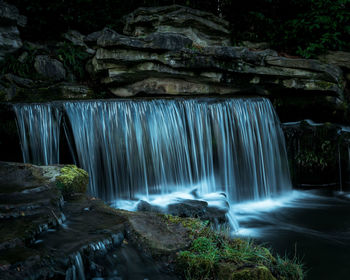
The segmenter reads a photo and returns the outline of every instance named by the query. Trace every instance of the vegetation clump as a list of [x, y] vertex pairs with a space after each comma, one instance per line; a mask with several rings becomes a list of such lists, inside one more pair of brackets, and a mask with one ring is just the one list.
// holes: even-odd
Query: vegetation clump
[[187, 279], [253, 279], [260, 279], [264, 280], [271, 279], [280, 279], [299, 280], [304, 279], [304, 274], [302, 265], [296, 257], [290, 260], [286, 257], [273, 257], [268, 249], [249, 240], [233, 239], [223, 232], [218, 232], [211, 229], [208, 221], [204, 222], [196, 219], [187, 219], [166, 215], [165, 218], [168, 222], [176, 223], [180, 223], [189, 230], [192, 242], [188, 250], [181, 251], [177, 254], [176, 261], [177, 270]]
[[88, 173], [84, 170], [79, 168], [74, 165], [67, 165], [60, 169], [60, 175], [56, 177], [56, 184], [57, 186], [61, 191], [64, 197], [67, 198], [71, 197], [73, 193], [85, 193], [86, 191], [89, 179]]
[[26, 52], [24, 53], [20, 56], [18, 52], [6, 56], [4, 60], [0, 61], [0, 74], [5, 75], [3, 74], [12, 73], [18, 76], [26, 78], [36, 78], [36, 72], [34, 68], [34, 64], [35, 58], [38, 52], [37, 50], [32, 48], [28, 46], [26, 46]]
[[80, 80], [84, 79], [86, 73], [85, 68], [86, 61], [89, 57], [89, 55], [85, 50], [83, 47], [74, 45], [74, 44], [66, 42], [65, 42], [60, 45], [60, 46], [56, 51], [57, 56], [62, 62], [66, 69], [70, 69], [76, 77]]

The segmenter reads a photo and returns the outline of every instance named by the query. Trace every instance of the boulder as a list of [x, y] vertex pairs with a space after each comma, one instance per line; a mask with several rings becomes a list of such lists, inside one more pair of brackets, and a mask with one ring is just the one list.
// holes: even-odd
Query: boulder
[[202, 218], [206, 216], [207, 206], [208, 208], [208, 203], [205, 201], [198, 200], [184, 199], [179, 199], [178, 202], [174, 203], [168, 205], [167, 208], [166, 212], [172, 215], [182, 217]]
[[18, 28], [19, 27], [24, 27], [26, 24], [26, 17], [19, 14], [18, 10], [15, 6], [7, 4], [6, 2], [0, 1], [0, 60], [2, 60], [6, 55], [14, 52], [23, 46]]
[[137, 37], [144, 36], [157, 32], [162, 33], [173, 33], [182, 34], [189, 38], [196, 44], [200, 46], [206, 46], [217, 45], [224, 46], [230, 44], [230, 38], [229, 23], [225, 20], [207, 12], [191, 9], [192, 8], [176, 5], [168, 6], [145, 8], [139, 8], [122, 19], [125, 21], [124, 34]]
[[143, 200], [139, 201], [136, 207], [137, 211], [146, 212], [150, 212], [168, 214], [185, 218], [197, 218], [205, 221], [208, 220], [210, 221], [212, 225], [216, 225], [223, 224], [227, 223], [226, 215], [229, 210], [229, 204], [225, 196], [212, 194], [203, 197], [199, 197], [196, 199], [186, 199], [178, 198], [172, 201], [168, 204], [162, 207]]
[[37, 55], [35, 59], [34, 67], [38, 73], [40, 75], [44, 78], [49, 80], [56, 81], [60, 81], [65, 79], [66, 77], [66, 71], [63, 65], [60, 61], [51, 58], [47, 55]]
[[75, 30], [69, 30], [69, 31], [63, 34], [62, 36], [68, 41], [77, 46], [86, 47], [86, 44], [84, 42], [85, 36], [83, 35], [79, 32]]
[[161, 213], [163, 212], [161, 208], [157, 206], [153, 205], [146, 201], [142, 200], [137, 204], [136, 210], [137, 208], [137, 211], [148, 212], [152, 212]]

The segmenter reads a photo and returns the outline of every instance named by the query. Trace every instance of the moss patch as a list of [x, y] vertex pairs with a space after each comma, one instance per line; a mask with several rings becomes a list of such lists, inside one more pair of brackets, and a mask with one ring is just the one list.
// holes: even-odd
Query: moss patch
[[286, 258], [274, 257], [267, 248], [256, 244], [250, 240], [232, 239], [226, 233], [213, 231], [209, 226], [208, 222], [204, 222], [194, 219], [187, 219], [165, 215], [164, 218], [167, 223], [180, 223], [190, 231], [191, 245], [189, 249], [185, 251], [181, 251], [177, 254], [176, 261], [177, 271], [187, 279], [243, 279], [252, 280], [257, 279], [268, 280], [279, 279], [300, 280], [304, 278], [303, 273], [302, 266], [297, 259], [290, 260]]
[[60, 175], [56, 177], [56, 184], [57, 186], [61, 191], [63, 195], [66, 199], [71, 197], [73, 193], [85, 193], [88, 185], [89, 179], [88, 173], [84, 170], [79, 168], [74, 165], [67, 165], [60, 170]]

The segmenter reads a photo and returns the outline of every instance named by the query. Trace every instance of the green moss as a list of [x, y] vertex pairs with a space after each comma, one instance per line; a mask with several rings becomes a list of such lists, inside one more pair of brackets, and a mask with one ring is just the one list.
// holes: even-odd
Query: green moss
[[251, 268], [247, 268], [232, 273], [230, 278], [227, 279], [232, 280], [257, 280], [255, 279], [264, 280], [272, 280], [276, 279], [271, 273], [267, 267], [263, 266], [259, 266], [257, 267]]
[[86, 191], [89, 179], [88, 174], [85, 170], [79, 168], [74, 165], [67, 165], [60, 170], [60, 175], [56, 177], [56, 183], [57, 187], [61, 190], [64, 197], [67, 198], [71, 197], [72, 194], [77, 193], [85, 193]]
[[188, 250], [177, 253], [176, 263], [177, 271], [183, 275], [186, 279], [245, 279], [249, 280], [260, 279], [266, 280], [281, 279], [288, 279], [299, 280], [303, 279], [303, 272], [302, 267], [296, 259], [290, 260], [287, 258], [273, 257], [270, 251], [266, 248], [256, 244], [252, 240], [232, 239], [222, 232], [217, 232], [211, 229], [208, 223], [195, 219], [189, 219], [177, 217], [165, 214], [164, 218], [167, 223], [180, 223], [189, 230], [192, 243]]

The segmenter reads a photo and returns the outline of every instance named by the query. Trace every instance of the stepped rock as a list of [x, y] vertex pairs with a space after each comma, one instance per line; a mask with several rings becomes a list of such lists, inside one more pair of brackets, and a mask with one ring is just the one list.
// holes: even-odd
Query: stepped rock
[[[140, 94], [163, 95], [224, 94], [256, 93], [264, 95], [278, 93], [285, 89], [301, 92], [311, 92], [319, 94], [334, 96], [338, 99], [342, 99], [344, 85], [342, 72], [338, 66], [324, 63], [317, 60], [285, 58], [280, 56], [274, 51], [269, 49], [261, 50], [254, 50], [244, 47], [229, 46], [229, 27], [226, 21], [211, 14], [176, 5], [154, 8], [140, 8], [124, 18], [125, 26], [123, 35], [107, 28], [100, 32], [96, 32], [85, 37], [85, 42], [90, 45], [95, 45], [96, 53], [89, 65], [88, 69], [94, 77], [100, 78], [100, 82], [109, 88], [112, 93], [122, 97]], [[219, 37], [212, 39], [213, 33]], [[187, 30], [196, 30], [193, 34]]]

